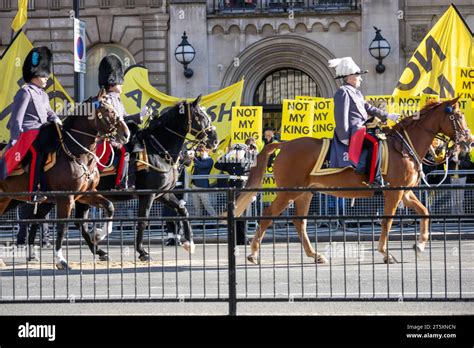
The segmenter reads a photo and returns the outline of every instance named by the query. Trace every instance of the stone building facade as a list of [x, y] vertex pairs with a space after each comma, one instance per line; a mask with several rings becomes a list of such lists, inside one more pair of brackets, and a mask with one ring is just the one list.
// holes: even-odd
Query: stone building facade
[[[474, 29], [474, 0], [233, 0], [81, 0], [80, 16], [87, 24], [88, 72], [86, 76], [86, 96], [94, 90], [98, 63], [105, 53], [115, 53], [121, 57], [126, 65], [139, 64], [148, 67], [151, 84], [165, 93], [181, 97], [191, 97], [212, 92], [245, 78], [243, 104], [264, 105], [268, 120], [274, 118], [282, 99], [300, 94], [310, 94], [331, 98], [340, 82], [333, 79], [333, 71], [327, 67], [327, 60], [335, 57], [352, 56], [359, 66], [371, 72], [365, 76], [362, 89], [365, 94], [391, 94], [406, 63], [426, 33], [453, 1], [470, 27]], [[72, 0], [30, 0], [29, 19], [24, 30], [35, 45], [52, 43], [57, 74], [68, 91], [72, 93], [73, 81], [72, 21], [68, 17], [72, 7]], [[381, 74], [375, 72], [376, 60], [370, 56], [368, 48], [375, 35], [374, 26], [380, 28], [383, 36], [391, 45], [391, 52], [383, 62], [387, 70]], [[185, 78], [182, 66], [173, 56], [185, 30], [196, 52], [195, 60], [188, 66], [195, 72], [192, 78]], [[5, 47], [13, 36], [9, 25], [16, 12], [16, 0], [0, 0], [0, 47]]]

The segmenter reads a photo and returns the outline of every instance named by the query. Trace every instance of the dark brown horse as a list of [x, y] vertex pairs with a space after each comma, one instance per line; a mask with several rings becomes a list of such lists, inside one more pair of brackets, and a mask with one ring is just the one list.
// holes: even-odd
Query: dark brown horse
[[[38, 139], [43, 146], [44, 139], [59, 139], [59, 147], [56, 152], [56, 164], [44, 174], [44, 180], [48, 191], [71, 191], [84, 192], [95, 191], [100, 179], [97, 167], [97, 159], [95, 152], [97, 141], [102, 138], [110, 139], [122, 144], [128, 142], [130, 135], [128, 128], [124, 121], [117, 116], [113, 106], [107, 103], [103, 90], [97, 98], [97, 103], [89, 102], [82, 104], [82, 110], [88, 110], [80, 115], [71, 115], [66, 118], [60, 132], [58, 132], [55, 124], [48, 124], [42, 127]], [[69, 218], [75, 201], [102, 208], [106, 211], [108, 218], [112, 218], [114, 213], [114, 207], [111, 201], [100, 195], [68, 195], [48, 198], [48, 202], [57, 202], [57, 219], [64, 219]], [[28, 192], [28, 173], [17, 176], [11, 176], [0, 182], [0, 192]], [[58, 231], [55, 249], [57, 269], [65, 269], [69, 267], [62, 253], [62, 242], [67, 229], [67, 223], [58, 223]], [[10, 197], [5, 196], [0, 199], [0, 216], [14, 206], [12, 200], [19, 201], [28, 201], [31, 195]], [[102, 238], [112, 231], [112, 222], [106, 222], [102, 230], [98, 229], [96, 238]]]
[[[383, 179], [393, 187], [413, 187], [419, 184], [421, 175], [417, 162], [424, 158], [436, 134], [443, 133], [465, 149], [470, 147], [473, 140], [456, 100], [432, 104], [424, 108], [418, 115], [404, 119], [392, 129], [386, 131], [389, 150], [389, 162], [388, 173]], [[325, 176], [314, 176], [310, 174], [321, 150], [322, 140], [305, 137], [282, 143], [275, 143], [265, 146], [258, 156], [256, 165], [251, 171], [246, 188], [260, 188], [269, 156], [277, 150], [281, 149], [274, 163], [274, 176], [278, 187], [300, 187], [323, 188], [339, 187], [358, 188], [366, 187], [362, 182], [367, 179], [362, 175], [357, 175], [353, 169], [349, 168], [339, 173]], [[278, 216], [293, 200], [296, 215], [307, 216], [312, 197], [312, 192], [279, 192], [271, 205], [265, 209], [262, 216]], [[384, 215], [393, 217], [400, 201], [416, 211], [418, 215], [428, 216], [429, 212], [411, 190], [386, 190], [384, 194]], [[306, 232], [306, 220], [294, 219], [293, 221], [303, 245], [306, 255], [321, 263], [328, 262], [323, 255], [315, 253]], [[255, 264], [258, 260], [259, 248], [265, 232], [273, 220], [262, 220], [251, 243], [251, 253], [247, 259]], [[384, 255], [384, 262], [393, 263], [394, 259], [387, 251], [387, 238], [394, 218], [387, 218], [382, 221], [382, 229], [379, 241], [378, 251]], [[375, 192], [366, 190], [326, 192], [337, 197], [350, 198], [371, 197]], [[428, 217], [421, 220], [421, 231], [415, 250], [422, 253], [428, 240]], [[251, 202], [254, 192], [242, 192], [236, 203], [236, 215], [239, 216]], [[401, 135], [407, 143], [412, 143], [418, 160], [408, 155], [397, 132]]]

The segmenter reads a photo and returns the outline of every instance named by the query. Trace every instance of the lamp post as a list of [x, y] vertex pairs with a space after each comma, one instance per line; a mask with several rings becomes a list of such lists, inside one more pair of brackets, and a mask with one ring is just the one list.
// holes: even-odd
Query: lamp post
[[196, 52], [192, 45], [187, 41], [188, 38], [185, 31], [183, 34], [181, 43], [178, 46], [175, 51], [175, 57], [177, 61], [183, 65], [184, 69], [184, 76], [187, 78], [191, 78], [193, 75], [193, 70], [189, 68], [188, 69], [188, 65], [194, 60]]
[[372, 41], [369, 46], [369, 51], [372, 57], [378, 60], [378, 65], [377, 63], [376, 69], [377, 73], [383, 73], [385, 70], [385, 66], [382, 61], [389, 55], [391, 48], [390, 44], [386, 39], [381, 36], [381, 30], [374, 26], [376, 33], [375, 37]]

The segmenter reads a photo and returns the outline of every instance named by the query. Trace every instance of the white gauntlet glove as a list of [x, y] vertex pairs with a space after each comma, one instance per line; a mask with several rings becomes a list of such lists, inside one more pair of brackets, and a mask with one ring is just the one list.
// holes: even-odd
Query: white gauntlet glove
[[143, 119], [149, 112], [149, 110], [152, 110], [147, 106], [145, 106], [141, 109], [140, 114], [140, 118]]
[[389, 119], [395, 122], [397, 121], [400, 116], [400, 114], [393, 114], [389, 113], [387, 117]]
[[55, 117], [54, 119], [53, 117], [53, 122], [61, 126], [62, 126], [62, 122], [60, 118], [59, 117]]

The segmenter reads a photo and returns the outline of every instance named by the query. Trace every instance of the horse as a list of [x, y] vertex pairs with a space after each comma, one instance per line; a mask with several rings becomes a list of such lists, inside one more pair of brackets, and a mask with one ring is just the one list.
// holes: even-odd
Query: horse
[[[455, 144], [462, 146], [465, 150], [469, 150], [473, 140], [463, 115], [460, 111], [457, 98], [449, 101], [432, 103], [423, 108], [418, 115], [404, 118], [391, 129], [385, 129], [389, 151], [389, 160], [388, 171], [383, 179], [393, 187], [413, 187], [418, 185], [422, 174], [421, 163], [436, 135], [442, 133], [452, 139]], [[256, 166], [252, 168], [245, 188], [256, 189], [260, 187], [270, 155], [280, 148], [280, 151], [274, 163], [273, 171], [277, 187], [333, 188], [337, 187], [358, 188], [366, 187], [363, 183], [365, 176], [356, 174], [350, 167], [339, 173], [321, 176], [309, 175], [321, 151], [323, 140], [305, 137], [282, 143], [273, 143], [265, 146], [257, 158]], [[312, 198], [312, 192], [277, 192], [277, 196], [270, 206], [264, 210], [263, 216], [278, 216], [292, 201], [295, 205], [295, 215], [307, 216]], [[393, 216], [401, 199], [405, 206], [413, 209], [420, 215], [429, 216], [427, 208], [421, 203], [412, 190], [384, 190], [384, 216]], [[327, 263], [325, 256], [314, 251], [306, 231], [306, 220], [294, 219], [293, 221], [307, 256], [313, 258], [316, 263]], [[263, 219], [257, 229], [251, 244], [251, 252], [247, 259], [253, 263], [258, 263], [259, 249], [266, 230], [271, 224], [273, 220]], [[382, 229], [377, 250], [382, 253], [384, 262], [392, 263], [397, 260], [387, 251], [387, 239], [394, 217], [382, 219]], [[324, 192], [337, 197], [348, 198], [361, 198], [373, 196], [374, 190], [353, 190]], [[236, 216], [241, 216], [257, 192], [243, 192], [237, 198], [235, 212]], [[414, 247], [418, 253], [423, 252], [428, 240], [428, 217], [421, 220], [420, 236]], [[412, 144], [412, 156], [408, 155], [409, 151], [404, 144]]]
[[[178, 158], [183, 148], [188, 133], [195, 137], [194, 144], [202, 143], [210, 149], [216, 149], [218, 144], [217, 134], [210, 118], [203, 108], [199, 106], [200, 96], [191, 103], [182, 101], [165, 111], [158, 117], [151, 120], [148, 126], [138, 132], [139, 137], [143, 139], [150, 164], [146, 170], [141, 170], [136, 173], [135, 189], [162, 190], [172, 190], [175, 186], [178, 175], [177, 170]], [[183, 202], [177, 199], [173, 192], [156, 194], [138, 194], [139, 205], [138, 216], [148, 218], [155, 198], [177, 212], [178, 216], [185, 217], [190, 216]], [[150, 261], [150, 256], [143, 246], [143, 233], [148, 224], [144, 220], [137, 223], [136, 248], [140, 261]], [[109, 260], [106, 252], [98, 247], [96, 243], [89, 236], [87, 223], [83, 223], [79, 227], [92, 253], [99, 256], [99, 260]], [[183, 226], [185, 242], [182, 244], [186, 251], [193, 253], [195, 248], [193, 240], [192, 230], [189, 221], [185, 219]], [[124, 201], [138, 198], [136, 193], [130, 192], [124, 192], [124, 194], [105, 196], [111, 201]], [[102, 190], [109, 190], [115, 186], [114, 176], [102, 176], [98, 188]], [[76, 218], [88, 219], [89, 206], [82, 204], [76, 204]], [[164, 161], [169, 164], [169, 170], [165, 172], [157, 170], [155, 163]]]
[[[67, 116], [61, 128], [49, 123], [41, 127], [38, 138], [42, 146], [57, 139], [57, 145], [51, 152], [56, 152], [56, 162], [54, 166], [43, 174], [46, 186], [42, 191], [64, 191], [87, 192], [95, 191], [100, 179], [97, 164], [98, 158], [95, 154], [95, 149], [99, 139], [111, 139], [122, 144], [127, 143], [130, 137], [130, 132], [125, 122], [118, 117], [112, 105], [107, 102], [105, 91], [101, 91], [96, 99], [91, 98], [79, 106], [85, 111]], [[106, 211], [107, 218], [112, 218], [114, 213], [114, 207], [111, 201], [100, 195], [67, 195], [47, 198], [47, 203], [57, 203], [57, 219], [65, 219], [69, 218], [75, 202], [79, 202], [102, 208]], [[28, 173], [16, 176], [11, 176], [0, 182], [0, 191], [11, 193], [28, 191]], [[71, 269], [63, 255], [62, 248], [64, 236], [67, 231], [67, 223], [59, 222], [55, 246], [55, 255], [56, 267], [60, 270]], [[21, 201], [29, 201], [31, 195], [26, 196], [3, 196], [0, 200], [0, 215], [13, 208]], [[112, 222], [106, 222], [102, 229], [95, 229], [96, 238], [100, 239], [112, 230]], [[30, 235], [28, 239], [34, 241], [34, 235]], [[30, 259], [35, 259], [35, 255], [30, 255]]]

